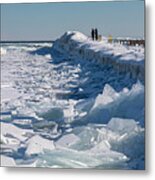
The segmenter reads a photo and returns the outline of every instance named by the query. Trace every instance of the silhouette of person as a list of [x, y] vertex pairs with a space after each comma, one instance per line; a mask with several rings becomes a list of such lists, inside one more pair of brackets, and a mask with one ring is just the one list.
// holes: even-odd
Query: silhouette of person
[[95, 31], [95, 39], [98, 40], [98, 31], [96, 27], [94, 31]]
[[95, 33], [94, 29], [92, 29], [91, 34], [92, 40], [94, 40], [95, 36], [95, 34], [93, 33]]

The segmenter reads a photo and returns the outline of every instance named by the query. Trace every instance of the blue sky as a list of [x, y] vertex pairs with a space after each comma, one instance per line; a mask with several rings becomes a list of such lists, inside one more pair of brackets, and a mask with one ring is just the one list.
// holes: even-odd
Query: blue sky
[[100, 34], [107, 36], [110, 34], [115, 37], [144, 37], [144, 1], [128, 1], [124, 2], [118, 1], [120, 2], [93, 2], [61, 3], [21, 4], [1, 4], [1, 39], [4, 40], [53, 40], [59, 37], [65, 32], [69, 30], [75, 30], [83, 32], [85, 34], [89, 35], [92, 27], [98, 28]]

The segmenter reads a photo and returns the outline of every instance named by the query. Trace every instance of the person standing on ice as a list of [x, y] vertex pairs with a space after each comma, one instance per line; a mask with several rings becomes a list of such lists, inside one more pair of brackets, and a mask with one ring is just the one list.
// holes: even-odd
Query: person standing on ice
[[92, 29], [91, 34], [92, 40], [94, 40], [94, 33], [95, 33], [94, 29]]
[[95, 39], [98, 40], [98, 31], [96, 27], [95, 30]]

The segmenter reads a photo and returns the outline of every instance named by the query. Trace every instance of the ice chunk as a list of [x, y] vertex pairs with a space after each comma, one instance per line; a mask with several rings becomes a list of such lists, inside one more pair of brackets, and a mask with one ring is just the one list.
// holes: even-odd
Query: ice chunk
[[6, 156], [2, 155], [0, 156], [1, 162], [1, 166], [4, 167], [16, 167], [16, 164], [13, 158]]
[[102, 94], [100, 94], [98, 95], [92, 108], [92, 110], [101, 105], [105, 105], [111, 103], [118, 97], [119, 97], [119, 95], [110, 85], [106, 84], [103, 90]]
[[34, 130], [35, 129], [39, 129], [48, 128], [52, 129], [57, 127], [57, 124], [55, 122], [51, 121], [42, 120], [37, 122], [36, 121], [33, 125]]
[[130, 165], [132, 169], [133, 164], [137, 163], [136, 164], [138, 169], [143, 166], [144, 167], [145, 142], [144, 133], [144, 129], [139, 126], [136, 121], [135, 121], [131, 119], [124, 119], [115, 118], [111, 119], [107, 126], [109, 129], [111, 131], [116, 133], [116, 135], [112, 137], [109, 141], [112, 150], [114, 150], [118, 152], [122, 152], [123, 153], [130, 158]]
[[67, 134], [62, 136], [56, 143], [56, 145], [62, 146], [63, 147], [67, 147], [79, 141], [81, 139], [79, 137], [72, 133], [73, 134]]
[[86, 151], [97, 154], [101, 154], [102, 152], [102, 154], [108, 151], [110, 151], [111, 146], [107, 140], [104, 140], [102, 141], [96, 145], [92, 148]]
[[64, 114], [62, 109], [60, 108], [52, 108], [48, 110], [43, 112], [43, 113], [38, 114], [38, 115], [46, 120], [51, 121], [59, 122], [63, 122], [63, 120]]
[[[14, 139], [19, 143], [20, 141], [24, 141], [29, 137], [26, 135], [30, 134], [33, 134], [33, 131], [31, 130], [24, 129], [24, 130], [17, 127], [9, 123], [2, 123], [1, 121], [1, 134], [2, 136], [8, 138], [6, 139], [12, 138], [10, 139]], [[9, 141], [10, 140], [6, 141], [9, 142]]]
[[56, 149], [58, 150], [48, 151], [47, 151], [39, 156], [37, 166], [40, 167], [52, 167], [53, 165], [57, 167], [64, 168], [84, 168], [109, 169], [120, 168], [122, 169], [126, 167], [126, 162], [128, 159], [124, 154], [115, 152], [113, 151], [107, 152], [103, 154], [103, 152], [101, 155], [97, 155], [86, 151], [79, 151], [68, 149]]
[[53, 141], [52, 141], [45, 139], [38, 135], [36, 135], [34, 136], [27, 141], [27, 148], [25, 154], [28, 156], [35, 155], [43, 152], [44, 149], [52, 150], [56, 148], [55, 147]]
[[124, 119], [116, 118], [112, 118], [107, 125], [107, 126], [111, 131], [116, 132], [120, 134], [129, 133], [137, 130], [138, 126], [136, 121], [132, 119]]

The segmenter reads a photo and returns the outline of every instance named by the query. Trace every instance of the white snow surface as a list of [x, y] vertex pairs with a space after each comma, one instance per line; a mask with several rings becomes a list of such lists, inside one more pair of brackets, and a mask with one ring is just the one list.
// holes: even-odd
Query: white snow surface
[[[37, 44], [32, 43], [20, 44], [4, 44], [2, 48], [6, 51], [1, 57], [1, 154], [3, 166], [40, 167], [63, 168], [88, 168], [111, 169], [144, 169], [144, 164], [145, 160], [144, 153], [144, 134], [145, 130], [144, 117], [144, 86], [139, 77], [130, 75], [130, 71], [128, 68], [127, 72], [119, 73], [117, 69], [108, 65], [109, 61], [105, 64], [101, 64], [95, 61], [87, 61], [88, 57], [96, 58], [100, 53], [109, 57], [111, 53], [119, 53], [125, 57], [129, 51], [137, 56], [132, 55], [136, 63], [141, 64], [144, 59], [142, 47], [130, 47], [130, 48], [109, 44], [102, 42], [93, 42], [86, 36], [78, 32], [68, 32], [58, 40], [53, 45], [45, 43]], [[82, 54], [78, 51], [83, 50]], [[125, 63], [130, 61], [123, 60]]]

